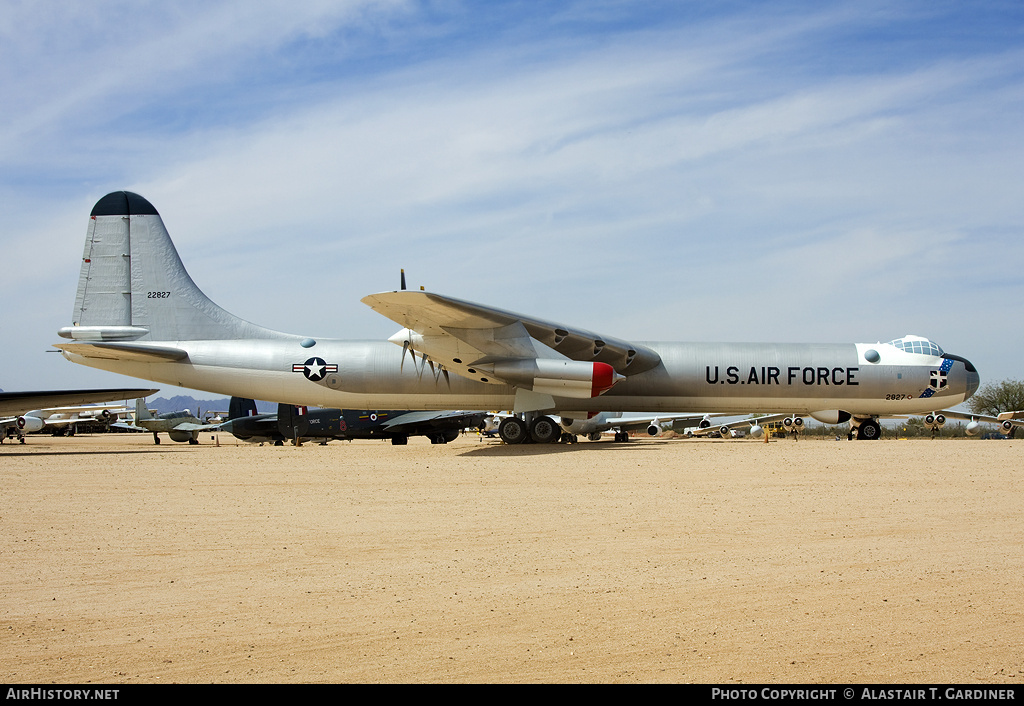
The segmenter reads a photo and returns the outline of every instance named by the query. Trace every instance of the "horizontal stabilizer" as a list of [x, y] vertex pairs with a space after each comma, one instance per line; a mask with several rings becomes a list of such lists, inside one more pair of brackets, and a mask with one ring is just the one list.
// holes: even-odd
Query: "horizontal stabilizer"
[[69, 344], [56, 344], [56, 348], [71, 354], [89, 358], [151, 362], [181, 361], [188, 357], [187, 351], [174, 347], [150, 345], [142, 343], [73, 343]]

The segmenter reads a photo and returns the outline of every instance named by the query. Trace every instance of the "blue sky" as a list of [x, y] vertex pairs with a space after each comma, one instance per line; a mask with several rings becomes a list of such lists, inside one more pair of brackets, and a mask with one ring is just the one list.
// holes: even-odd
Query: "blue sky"
[[1024, 341], [1017, 305], [1024, 300], [1024, 7], [1017, 2], [491, 2], [99, 2], [5, 2], [0, 9], [0, 200], [3, 206], [3, 390], [120, 385], [134, 381], [69, 363], [48, 349], [70, 317], [89, 210], [107, 192], [126, 188], [146, 196], [160, 212], [192, 277], [216, 303], [256, 323], [290, 332], [342, 338], [386, 339], [397, 327], [358, 302], [365, 294], [395, 288], [403, 266], [412, 285], [639, 341], [884, 341], [914, 332], [976, 362], [984, 381], [1021, 378]]

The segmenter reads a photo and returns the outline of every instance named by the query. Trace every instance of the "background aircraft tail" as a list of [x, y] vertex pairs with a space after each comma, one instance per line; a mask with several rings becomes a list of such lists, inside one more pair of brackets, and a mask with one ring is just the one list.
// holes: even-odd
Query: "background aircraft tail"
[[136, 404], [135, 408], [136, 410], [135, 423], [137, 424], [141, 420], [150, 420], [155, 418], [150, 412], [145, 402], [145, 399], [140, 397], [136, 399]]
[[231, 397], [229, 403], [229, 408], [228, 419], [231, 420], [249, 416], [256, 416], [258, 413], [257, 406], [254, 400], [245, 398]]
[[177, 341], [202, 339], [279, 338], [291, 336], [258, 326], [233, 315], [216, 305], [197, 287], [186, 271], [158, 212], [145, 198], [127, 191], [109, 193], [98, 201], [91, 213], [71, 327], [63, 329], [60, 334], [70, 338], [93, 340], [143, 340]]

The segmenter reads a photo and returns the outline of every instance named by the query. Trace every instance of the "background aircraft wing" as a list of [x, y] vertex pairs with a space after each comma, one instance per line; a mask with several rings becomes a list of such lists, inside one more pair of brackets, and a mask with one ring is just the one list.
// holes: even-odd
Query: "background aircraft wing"
[[941, 410], [925, 417], [926, 424], [930, 424], [941, 415], [947, 418], [969, 421], [967, 432], [972, 435], [976, 433], [977, 425], [983, 423], [996, 425], [1002, 433], [1009, 434], [1015, 427], [1024, 427], [1024, 412], [1016, 411], [1004, 412], [995, 417], [985, 415], [960, 412], [952, 410]]
[[119, 421], [110, 425], [111, 428], [122, 429], [132, 431], [136, 431], [143, 432], [148, 430], [143, 427], [134, 424], [130, 422]]
[[406, 429], [417, 428], [429, 428], [439, 426], [453, 426], [476, 427], [483, 426], [485, 420], [491, 413], [480, 411], [463, 411], [425, 411], [402, 413], [385, 421], [382, 425], [384, 429], [390, 432], [400, 432]]
[[173, 427], [173, 431], [200, 431], [210, 429], [216, 429], [220, 427], [222, 423], [208, 424], [198, 424], [190, 422], [184, 422]]
[[694, 436], [705, 436], [715, 432], [721, 434], [730, 432], [734, 430], [740, 430], [749, 431], [764, 424], [781, 421], [794, 415], [788, 414], [774, 414], [756, 417], [752, 417], [737, 421], [719, 424], [711, 423], [709, 425], [693, 430]]
[[665, 429], [673, 428], [678, 429], [695, 426], [704, 420], [716, 416], [725, 416], [720, 414], [713, 415], [697, 414], [661, 414], [655, 415], [620, 417], [612, 417], [607, 420], [609, 428], [617, 428], [622, 431], [645, 430], [652, 424], [656, 424]]
[[60, 405], [70, 405], [145, 397], [157, 393], [157, 389], [112, 388], [110, 389], [43, 391], [21, 392], [0, 392], [0, 414], [7, 414], [24, 412], [30, 409]]

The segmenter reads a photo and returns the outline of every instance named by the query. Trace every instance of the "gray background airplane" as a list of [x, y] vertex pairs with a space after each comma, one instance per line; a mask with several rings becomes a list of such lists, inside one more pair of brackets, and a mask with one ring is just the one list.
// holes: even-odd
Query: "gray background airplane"
[[206, 430], [215, 430], [219, 424], [208, 424], [187, 410], [177, 411], [153, 415], [145, 404], [145, 399], [136, 399], [135, 415], [131, 423], [119, 422], [112, 424], [111, 427], [131, 431], [147, 431], [152, 432], [155, 445], [160, 443], [159, 433], [166, 433], [173, 441], [192, 444], [198, 444], [199, 432]]

